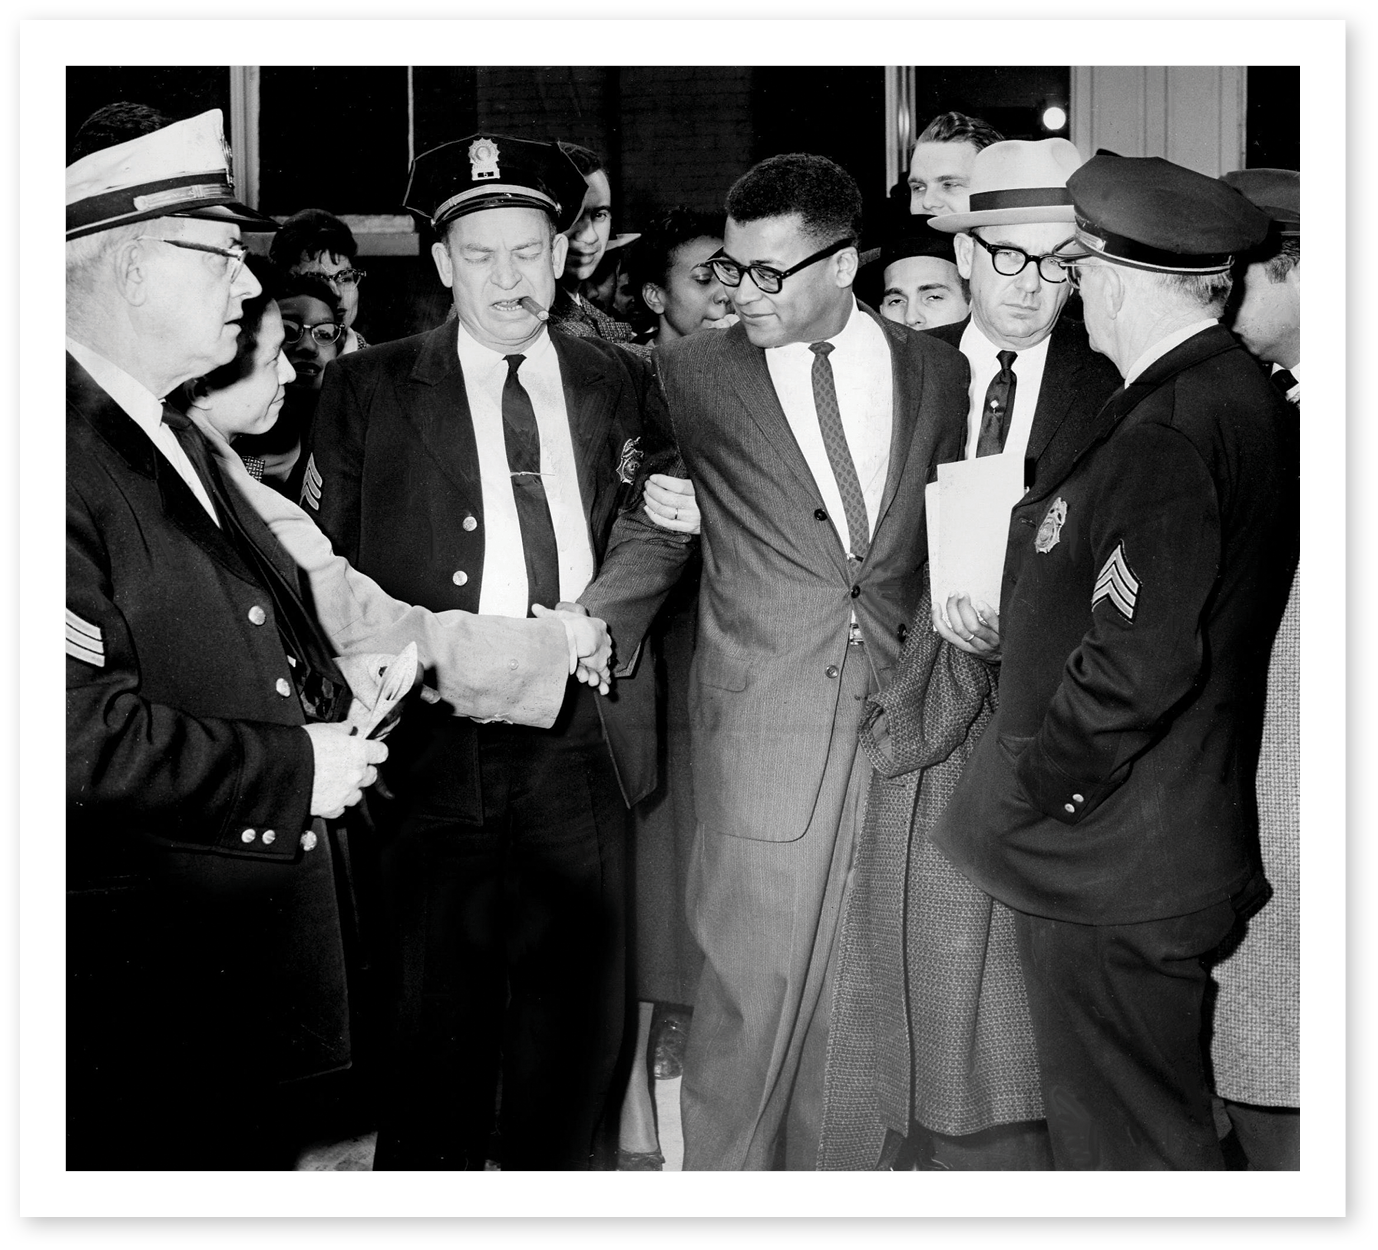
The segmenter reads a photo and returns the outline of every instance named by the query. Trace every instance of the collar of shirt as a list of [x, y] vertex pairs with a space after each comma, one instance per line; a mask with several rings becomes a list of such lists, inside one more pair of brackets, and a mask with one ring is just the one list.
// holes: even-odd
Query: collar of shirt
[[[1014, 406], [1005, 440], [1005, 451], [1023, 456], [1029, 441], [1052, 336], [1051, 331], [1043, 340], [1018, 352], [1012, 367], [1016, 380]], [[975, 458], [988, 387], [1000, 369], [998, 354], [1003, 348], [991, 342], [972, 316], [963, 332], [959, 346], [970, 367], [970, 379], [966, 458]]]
[[190, 489], [214, 522], [219, 525], [214, 506], [205, 487], [173, 432], [162, 422], [162, 402], [124, 370], [90, 348], [68, 337], [66, 343], [68, 351], [93, 379], [148, 437]]
[[476, 378], [482, 376], [485, 370], [502, 368], [504, 380], [507, 368], [506, 355], [520, 354], [526, 357], [517, 376], [523, 377], [527, 370], [544, 368], [555, 359], [549, 332], [543, 327], [537, 338], [519, 352], [503, 353], [478, 342], [467, 330], [461, 321], [456, 319], [458, 356], [466, 377]]
[[[1292, 373], [1295, 384], [1286, 391], [1286, 398], [1293, 402], [1299, 402], [1300, 382], [1300, 367], [1299, 362], [1285, 371]], [[1271, 366], [1270, 373], [1274, 374], [1284, 370], [1284, 366], [1275, 363]]]
[[1217, 318], [1205, 318], [1183, 327], [1169, 334], [1152, 345], [1139, 356], [1124, 375], [1124, 383], [1126, 387], [1133, 383], [1149, 366], [1188, 339], [1219, 323]]

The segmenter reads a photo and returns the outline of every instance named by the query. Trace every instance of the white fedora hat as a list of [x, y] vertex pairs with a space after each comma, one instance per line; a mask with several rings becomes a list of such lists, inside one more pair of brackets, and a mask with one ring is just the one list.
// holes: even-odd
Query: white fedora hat
[[1085, 162], [1075, 145], [1063, 137], [1036, 141], [1008, 140], [989, 145], [978, 153], [973, 164], [968, 212], [938, 215], [929, 222], [931, 228], [951, 234], [984, 225], [1074, 221], [1074, 209], [1066, 185], [1068, 177]]

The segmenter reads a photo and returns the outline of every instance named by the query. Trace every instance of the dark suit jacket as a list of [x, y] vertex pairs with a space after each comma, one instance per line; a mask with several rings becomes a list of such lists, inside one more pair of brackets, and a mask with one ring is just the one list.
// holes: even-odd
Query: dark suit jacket
[[[101, 1022], [89, 1037], [74, 1023], [70, 1038], [73, 1087], [100, 1098], [143, 1063], [157, 1065], [168, 1080], [232, 1081], [226, 1066], [284, 1077], [339, 1066], [349, 1059], [342, 945], [330, 840], [309, 814], [314, 762], [299, 698], [278, 692], [291, 673], [276, 626], [273, 600], [239, 552], [128, 415], [69, 356], [67, 370], [67, 834], [69, 1019]], [[295, 583], [297, 568], [246, 504], [239, 519], [284, 578]], [[194, 1100], [194, 1089], [134, 1095]], [[88, 1059], [93, 1087], [81, 1085]], [[268, 1027], [275, 1005], [284, 1016]]]
[[[433, 331], [344, 356], [328, 366], [316, 415], [304, 502], [340, 554], [398, 599], [434, 610], [478, 611], [485, 549], [485, 516], [476, 443], [456, 343], [457, 327], [452, 320]], [[600, 340], [551, 335], [560, 366], [578, 478], [597, 567], [619, 506], [635, 474], [635, 459], [647, 450], [641, 415], [647, 365]], [[416, 708], [407, 715], [420, 755], [394, 751], [385, 773], [398, 795], [460, 821], [477, 822], [482, 818], [474, 723], [448, 717], [443, 708]], [[652, 790], [656, 781], [654, 680], [621, 682], [616, 697], [598, 703], [625, 800], [630, 806]]]
[[1111, 431], [1077, 457], [1068, 475], [1023, 499], [1013, 513], [1023, 555], [1002, 613], [1004, 635], [1000, 706], [932, 837], [981, 888], [1019, 911], [1091, 925], [1132, 923], [1193, 912], [1235, 895], [1257, 872], [1253, 792], [1268, 654], [1298, 559], [1297, 438], [1289, 407], [1227, 331], [1217, 325], [1171, 350], [1110, 401]]
[[[702, 568], [698, 628], [690, 691], [697, 814], [704, 825], [724, 834], [783, 842], [803, 836], [812, 812], [828, 752], [852, 612], [856, 614], [876, 676], [885, 684], [919, 608], [925, 558], [924, 487], [938, 462], [958, 456], [966, 404], [966, 365], [958, 352], [901, 326], [878, 319], [891, 350], [894, 382], [893, 431], [886, 487], [868, 556], [853, 568], [776, 396], [763, 350], [752, 345], [741, 326], [682, 339], [657, 350], [658, 369], [685, 475], [694, 481], [702, 517]], [[657, 529], [637, 510], [619, 517], [602, 571], [582, 600], [609, 623], [623, 655], [639, 643], [688, 556], [684, 538]]]

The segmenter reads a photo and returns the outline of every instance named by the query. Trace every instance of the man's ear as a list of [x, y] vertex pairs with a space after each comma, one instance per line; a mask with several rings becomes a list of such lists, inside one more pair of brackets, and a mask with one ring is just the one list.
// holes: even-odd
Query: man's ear
[[961, 278], [969, 281], [971, 277], [974, 246], [970, 235], [965, 232], [958, 232], [954, 238], [954, 247], [958, 271]]
[[1102, 286], [1103, 307], [1108, 315], [1113, 318], [1118, 318], [1124, 305], [1126, 294], [1126, 285], [1117, 265], [1110, 264], [1104, 266], [1106, 279]]
[[856, 247], [849, 247], [844, 249], [836, 255], [835, 277], [839, 288], [849, 287], [854, 283], [858, 268], [858, 253]]
[[452, 262], [447, 248], [443, 241], [437, 241], [431, 245], [431, 254], [441, 282], [448, 288], [453, 286], [453, 273]]
[[641, 287], [641, 294], [643, 301], [652, 312], [661, 315], [665, 312], [665, 306], [664, 293], [661, 287], [655, 283], [647, 282]]
[[142, 306], [148, 298], [149, 265], [152, 258], [151, 251], [143, 247], [138, 239], [128, 239], [114, 250], [109, 259], [117, 288], [126, 301], [133, 306]]
[[569, 242], [568, 238], [563, 234], [556, 233], [552, 241], [552, 268], [554, 276], [558, 280], [564, 272]]

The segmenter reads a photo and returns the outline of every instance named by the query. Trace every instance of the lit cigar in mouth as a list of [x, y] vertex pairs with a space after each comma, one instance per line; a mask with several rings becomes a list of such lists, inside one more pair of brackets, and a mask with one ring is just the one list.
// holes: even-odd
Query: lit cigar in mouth
[[541, 322], [548, 320], [549, 312], [530, 296], [523, 296], [518, 300], [522, 307]]

